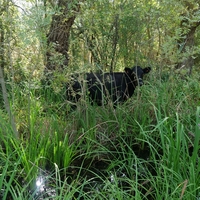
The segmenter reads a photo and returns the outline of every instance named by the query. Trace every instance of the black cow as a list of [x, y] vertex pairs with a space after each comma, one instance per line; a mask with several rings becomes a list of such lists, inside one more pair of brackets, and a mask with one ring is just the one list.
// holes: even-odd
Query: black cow
[[75, 79], [72, 84], [68, 85], [67, 92], [68, 100], [75, 102], [77, 102], [79, 98], [83, 95], [88, 94], [90, 100], [92, 104], [95, 103], [98, 105], [102, 105], [106, 103], [109, 99], [113, 101], [115, 107], [118, 102], [123, 102], [133, 95], [136, 86], [143, 86], [143, 75], [149, 73], [151, 69], [150, 67], [142, 68], [140, 66], [136, 66], [131, 69], [129, 68], [124, 68], [125, 72], [98, 73], [89, 73], [85, 74], [85, 77], [81, 76], [81, 75], [72, 77]]

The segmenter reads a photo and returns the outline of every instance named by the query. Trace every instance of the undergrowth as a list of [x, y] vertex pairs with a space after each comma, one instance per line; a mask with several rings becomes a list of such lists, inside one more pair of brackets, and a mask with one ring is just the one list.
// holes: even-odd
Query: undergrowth
[[21, 136], [18, 140], [14, 137], [6, 114], [1, 110], [0, 117], [1, 122], [0, 131], [1, 153], [0, 162], [0, 186], [2, 199], [120, 199], [163, 199], [198, 199], [200, 195], [200, 180], [197, 175], [200, 174], [199, 158], [200, 154], [199, 146], [200, 134], [200, 101], [199, 84], [196, 79], [183, 80], [175, 77], [165, 83], [153, 78], [142, 87], [137, 89], [134, 96], [123, 105], [119, 105], [114, 110], [111, 104], [100, 107], [92, 106], [85, 100], [79, 102], [76, 109], [70, 111], [70, 106], [64, 99], [64, 93], [56, 94], [48, 89], [37, 89], [16, 86], [13, 105], [13, 110], [17, 126]]

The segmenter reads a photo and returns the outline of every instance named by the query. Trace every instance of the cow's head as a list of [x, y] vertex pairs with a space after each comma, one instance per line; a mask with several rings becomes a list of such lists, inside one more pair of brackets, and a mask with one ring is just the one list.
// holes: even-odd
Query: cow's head
[[148, 73], [152, 70], [151, 69], [150, 67], [142, 68], [140, 66], [136, 66], [131, 69], [129, 68], [125, 68], [126, 75], [127, 74], [130, 78], [131, 80], [134, 84], [136, 87], [137, 85], [142, 86], [143, 84], [143, 75]]

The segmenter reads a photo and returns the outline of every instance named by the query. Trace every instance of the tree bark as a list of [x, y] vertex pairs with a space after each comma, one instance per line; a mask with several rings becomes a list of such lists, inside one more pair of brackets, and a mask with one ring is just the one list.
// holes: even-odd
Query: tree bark
[[51, 26], [48, 34], [47, 35], [47, 45], [48, 49], [46, 53], [46, 61], [45, 74], [46, 78], [50, 75], [56, 70], [63, 71], [68, 65], [69, 56], [68, 58], [69, 43], [70, 31], [76, 17], [76, 14], [79, 12], [80, 8], [80, 1], [82, 0], [76, 1], [78, 0], [59, 0], [58, 3], [58, 8], [60, 8], [60, 12], [55, 14], [52, 18]]
[[[184, 2], [188, 12], [184, 14], [182, 14], [182, 20], [180, 26], [181, 30], [182, 28], [182, 33], [179, 40], [178, 41], [178, 49], [180, 50], [180, 54], [183, 54], [188, 52], [188, 57], [186, 53], [186, 55], [185, 58], [178, 63], [175, 68], [178, 69], [180, 69], [184, 67], [186, 69], [188, 69], [188, 75], [190, 76], [192, 72], [192, 70], [194, 63], [193, 55], [192, 53], [194, 45], [195, 39], [195, 32], [197, 28], [200, 24], [200, 21], [194, 20], [195, 16], [198, 15], [199, 7], [197, 8], [194, 7], [194, 5], [187, 1]], [[187, 13], [190, 15], [189, 18]]]
[[4, 60], [5, 55], [4, 48], [4, 39], [5, 41], [4, 34], [4, 29], [1, 19], [0, 21], [0, 52], [0, 82], [2, 90], [2, 94], [5, 107], [6, 110], [8, 114], [10, 121], [13, 132], [16, 137], [19, 138], [19, 134], [17, 130], [13, 115], [12, 114], [10, 107], [9, 101], [7, 96], [7, 92], [4, 78], [3, 73], [4, 75], [3, 71], [5, 63], [5, 58]]
[[[191, 50], [191, 52], [194, 45], [195, 39], [195, 32], [197, 28], [200, 24], [200, 22], [196, 23], [193, 27], [190, 27], [189, 32], [182, 37], [185, 38], [185, 39], [181, 41], [179, 39], [180, 44], [182, 44], [181, 51], [181, 53], [183, 53], [187, 51], [187, 49]], [[188, 75], [190, 76], [192, 72], [192, 68], [194, 64], [194, 60], [192, 56], [193, 55], [189, 55], [189, 56], [185, 58], [182, 62], [178, 63], [179, 64], [175, 67], [178, 69], [182, 68], [183, 67], [187, 69], [188, 69]]]

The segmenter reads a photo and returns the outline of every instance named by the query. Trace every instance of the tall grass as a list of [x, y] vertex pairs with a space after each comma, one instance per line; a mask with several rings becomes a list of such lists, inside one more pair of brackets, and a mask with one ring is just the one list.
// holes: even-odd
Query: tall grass
[[[1, 144], [0, 157], [0, 178], [1, 198], [6, 199], [117, 199], [198, 199], [200, 192], [200, 182], [198, 176], [200, 172], [199, 160], [200, 120], [199, 83], [196, 79], [182, 80], [174, 77], [168, 82], [161, 82], [157, 79], [153, 79], [147, 84], [137, 90], [134, 97], [130, 99], [124, 104], [119, 106], [114, 110], [112, 106], [99, 107], [91, 106], [86, 100], [82, 101], [75, 111], [68, 112], [68, 105], [64, 105], [63, 96], [48, 90], [43, 91], [26, 88], [20, 94], [21, 88], [16, 88], [14, 108], [17, 126], [22, 136], [18, 141], [12, 134], [12, 130], [6, 120], [6, 114], [1, 112], [0, 140]], [[41, 183], [37, 182], [41, 179]]]

